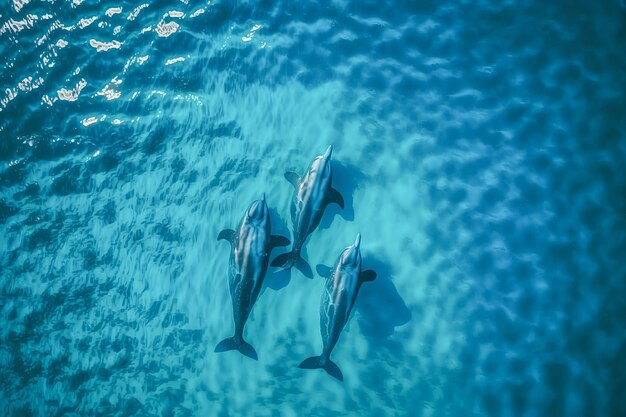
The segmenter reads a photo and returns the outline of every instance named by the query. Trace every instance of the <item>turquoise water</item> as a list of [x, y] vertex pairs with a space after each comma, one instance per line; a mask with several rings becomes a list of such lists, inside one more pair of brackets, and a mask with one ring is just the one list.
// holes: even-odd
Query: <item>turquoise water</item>
[[[120, 2], [12, 0], [0, 7], [0, 416], [162, 415], [167, 416], [624, 416], [626, 375], [626, 179], [623, 168], [626, 157], [626, 6], [618, 1], [528, 2], [341, 1], [329, 2]], [[236, 227], [247, 206], [265, 191], [275, 233], [291, 236], [289, 208], [293, 188], [282, 176], [287, 169], [303, 174], [311, 161], [333, 144], [334, 186], [345, 196], [346, 209], [329, 206], [320, 226], [307, 241], [303, 255], [312, 264], [331, 264], [360, 231], [364, 267], [376, 270], [378, 278], [362, 287], [354, 312], [332, 355], [346, 377], [342, 384], [323, 372], [297, 369], [303, 359], [320, 353], [319, 304], [325, 280], [271, 269], [244, 333], [260, 355], [257, 362], [236, 352], [214, 353], [215, 345], [234, 331], [228, 285], [229, 245], [216, 239], [220, 229]]]

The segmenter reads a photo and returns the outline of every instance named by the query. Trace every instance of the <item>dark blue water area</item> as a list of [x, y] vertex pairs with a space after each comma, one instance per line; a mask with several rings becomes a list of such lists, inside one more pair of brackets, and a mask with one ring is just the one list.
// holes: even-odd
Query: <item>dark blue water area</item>
[[[250, 416], [626, 416], [626, 353], [626, 174], [626, 6], [621, 1], [519, 2], [356, 1], [278, 2], [173, 1], [127, 2], [7, 0], [0, 8], [0, 416]], [[345, 207], [330, 205], [301, 252], [311, 265], [332, 264], [360, 232], [363, 267], [377, 271], [377, 280], [362, 285], [351, 317], [331, 355], [345, 377], [341, 383], [323, 371], [298, 369], [301, 360], [321, 353], [320, 305], [325, 279], [270, 267], [244, 333], [258, 354], [258, 362], [235, 352], [214, 353], [215, 346], [234, 331], [228, 282], [229, 244], [216, 238], [221, 230], [236, 227], [249, 204], [264, 193], [270, 208], [273, 232], [293, 238], [290, 210], [293, 188], [283, 177], [286, 170], [303, 174], [312, 160], [333, 144], [333, 184], [344, 197]]]

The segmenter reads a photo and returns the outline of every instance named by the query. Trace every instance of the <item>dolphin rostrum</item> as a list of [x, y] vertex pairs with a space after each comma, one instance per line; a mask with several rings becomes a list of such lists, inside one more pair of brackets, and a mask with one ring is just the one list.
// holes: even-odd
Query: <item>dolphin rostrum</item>
[[227, 229], [221, 231], [218, 236], [218, 240], [228, 240], [231, 244], [231, 251], [229, 273], [229, 285], [232, 302], [235, 330], [234, 336], [223, 340], [216, 346], [215, 352], [220, 352], [237, 349], [244, 355], [254, 359], [258, 359], [255, 349], [243, 339], [244, 326], [257, 299], [267, 270], [270, 251], [277, 246], [287, 246], [291, 242], [284, 236], [271, 235], [269, 210], [263, 193], [262, 199], [254, 201], [247, 209], [237, 230]]
[[295, 265], [306, 277], [313, 278], [313, 274], [309, 265], [300, 255], [301, 250], [307, 238], [320, 223], [324, 210], [328, 204], [335, 203], [344, 209], [344, 200], [340, 193], [332, 187], [332, 171], [331, 164], [332, 146], [329, 146], [324, 154], [315, 158], [305, 175], [301, 178], [294, 172], [285, 172], [285, 178], [295, 187], [295, 191], [291, 206], [291, 217], [294, 230], [293, 246], [290, 252], [279, 255], [272, 261], [271, 265], [288, 269]]
[[345, 248], [339, 257], [334, 267], [330, 268], [319, 264], [317, 270], [320, 275], [328, 277], [322, 294], [320, 306], [320, 327], [323, 344], [323, 351], [321, 356], [314, 356], [304, 360], [298, 367], [308, 369], [323, 368], [328, 374], [343, 382], [343, 375], [339, 367], [330, 360], [330, 355], [338, 340], [342, 330], [346, 324], [356, 300], [360, 287], [363, 282], [373, 281], [376, 277], [376, 273], [372, 270], [361, 271], [362, 263], [360, 248], [361, 235], [357, 234], [354, 244]]

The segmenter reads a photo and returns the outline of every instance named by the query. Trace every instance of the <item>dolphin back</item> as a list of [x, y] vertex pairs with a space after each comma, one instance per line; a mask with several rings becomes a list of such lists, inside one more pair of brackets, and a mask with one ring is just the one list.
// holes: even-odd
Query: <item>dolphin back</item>
[[314, 356], [306, 359], [300, 363], [299, 368], [306, 369], [316, 369], [321, 368], [325, 370], [328, 374], [332, 376], [338, 380], [343, 382], [343, 375], [340, 369], [337, 364], [333, 362], [329, 359], [323, 360], [322, 356]]

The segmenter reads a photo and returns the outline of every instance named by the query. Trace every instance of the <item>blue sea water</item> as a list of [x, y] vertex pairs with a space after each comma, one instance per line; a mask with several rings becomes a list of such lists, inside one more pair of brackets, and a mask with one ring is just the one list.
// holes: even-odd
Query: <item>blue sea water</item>
[[[367, 1], [351, 0], [298, 2], [15, 0], [0, 4], [0, 413], [4, 416], [583, 416], [625, 416], [626, 374], [626, 174], [626, 8], [622, 1]], [[287, 169], [303, 174], [310, 161], [333, 144], [334, 185], [345, 196], [346, 208], [329, 206], [320, 226], [307, 241], [304, 256], [313, 265], [332, 262], [360, 231], [365, 267], [377, 270], [377, 280], [363, 285], [352, 317], [332, 355], [346, 378], [342, 384], [323, 372], [297, 369], [300, 360], [320, 353], [319, 302], [325, 280], [271, 269], [245, 332], [260, 356], [257, 362], [236, 352], [214, 353], [215, 345], [234, 331], [227, 281], [229, 246], [216, 240], [220, 230], [235, 227], [249, 203], [266, 193], [275, 233], [291, 236], [289, 207], [293, 189], [282, 176]]]

